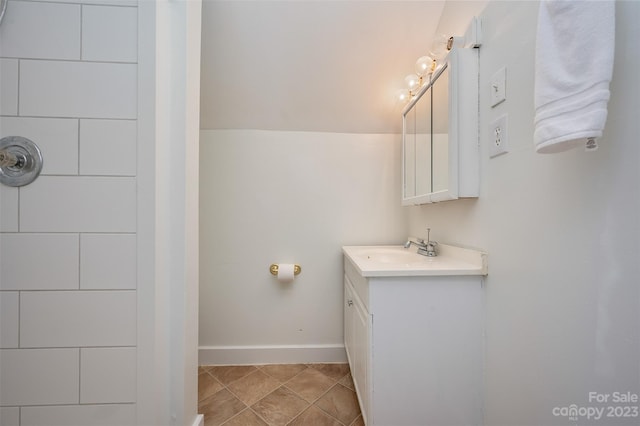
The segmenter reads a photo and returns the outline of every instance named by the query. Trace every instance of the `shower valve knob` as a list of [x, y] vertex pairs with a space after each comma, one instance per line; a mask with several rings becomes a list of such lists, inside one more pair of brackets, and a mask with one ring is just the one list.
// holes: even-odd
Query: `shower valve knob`
[[35, 180], [40, 173], [43, 163], [42, 155], [37, 145], [29, 139], [18, 136], [8, 136], [0, 139], [0, 183], [4, 184], [8, 186], [17, 187], [27, 185]]

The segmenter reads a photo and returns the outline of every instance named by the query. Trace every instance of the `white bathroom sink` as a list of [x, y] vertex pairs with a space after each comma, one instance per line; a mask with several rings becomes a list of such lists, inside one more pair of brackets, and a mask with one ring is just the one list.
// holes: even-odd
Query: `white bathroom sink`
[[416, 250], [409, 250], [399, 246], [372, 246], [370, 247], [364, 247], [361, 252], [356, 255], [363, 257], [366, 257], [366, 261], [388, 264], [406, 264], [419, 263], [425, 261], [431, 261], [436, 259], [416, 254]]
[[480, 251], [441, 244], [437, 246], [439, 255], [435, 257], [428, 257], [417, 253], [417, 249], [413, 247], [406, 249], [402, 246], [343, 246], [343, 252], [354, 265], [360, 274], [365, 277], [384, 276], [417, 276], [440, 275], [487, 275], [486, 253]]

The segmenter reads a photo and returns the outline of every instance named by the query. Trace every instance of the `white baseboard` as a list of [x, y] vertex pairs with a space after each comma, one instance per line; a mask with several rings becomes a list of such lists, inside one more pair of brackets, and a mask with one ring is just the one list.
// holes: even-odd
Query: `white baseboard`
[[204, 426], [204, 417], [202, 414], [198, 414], [192, 426]]
[[284, 346], [199, 346], [199, 365], [250, 365], [273, 364], [310, 363], [346, 363], [347, 359], [344, 345], [306, 345]]

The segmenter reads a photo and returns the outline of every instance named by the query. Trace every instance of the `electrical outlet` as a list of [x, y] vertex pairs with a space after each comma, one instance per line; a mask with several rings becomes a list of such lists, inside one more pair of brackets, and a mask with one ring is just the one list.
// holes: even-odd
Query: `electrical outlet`
[[507, 114], [503, 114], [491, 123], [489, 129], [489, 150], [490, 158], [492, 158], [508, 152], [508, 125]]

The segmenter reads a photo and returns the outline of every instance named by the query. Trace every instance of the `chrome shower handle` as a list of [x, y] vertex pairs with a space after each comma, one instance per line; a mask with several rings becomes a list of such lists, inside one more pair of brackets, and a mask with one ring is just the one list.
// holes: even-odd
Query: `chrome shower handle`
[[35, 180], [40, 173], [43, 163], [42, 155], [37, 145], [29, 139], [19, 136], [8, 136], [0, 139], [0, 183], [4, 184], [8, 186], [17, 187], [27, 185]]
[[0, 167], [12, 167], [21, 168], [25, 164], [26, 160], [24, 156], [19, 154], [17, 155], [5, 149], [0, 150]]

